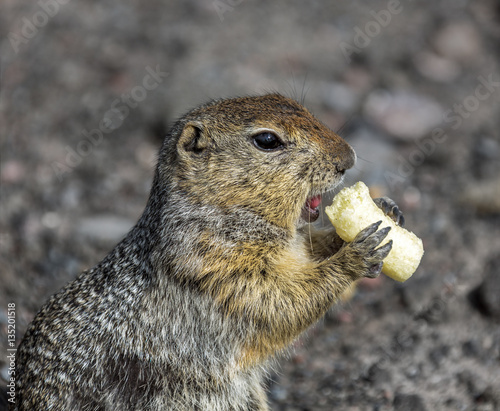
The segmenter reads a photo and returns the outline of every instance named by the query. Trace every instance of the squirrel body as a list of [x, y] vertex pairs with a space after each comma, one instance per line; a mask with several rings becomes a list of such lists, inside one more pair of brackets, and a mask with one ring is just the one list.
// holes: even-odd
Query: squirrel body
[[148, 203], [141, 218], [124, 239], [99, 264], [77, 277], [47, 302], [33, 320], [17, 352], [16, 410], [268, 410], [262, 379], [271, 359], [284, 349], [330, 308], [342, 292], [361, 277], [377, 277], [391, 244], [376, 249], [386, 233], [370, 225], [351, 244], [344, 244], [332, 230], [316, 230], [306, 223], [318, 217], [319, 196], [339, 184], [345, 171], [355, 164], [354, 150], [297, 102], [277, 94], [212, 101], [187, 113], [176, 123], [162, 145]]

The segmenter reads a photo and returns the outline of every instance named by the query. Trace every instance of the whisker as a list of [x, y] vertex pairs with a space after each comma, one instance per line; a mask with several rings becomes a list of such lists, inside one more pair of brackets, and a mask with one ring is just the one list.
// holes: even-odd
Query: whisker
[[308, 87], [305, 91], [305, 85], [307, 80], [308, 72], [306, 72], [304, 78], [304, 80], [302, 86], [301, 97], [300, 104], [303, 105], [304, 105], [306, 96], [307, 93], [310, 88], [308, 85]]
[[309, 234], [309, 239], [311, 251], [312, 254], [314, 252], [312, 240], [311, 225], [310, 223], [308, 228]]
[[354, 114], [352, 114], [340, 127], [340, 128], [334, 132], [340, 136], [344, 131], [348, 124], [351, 123], [354, 117]]
[[357, 158], [370, 164], [375, 164], [375, 162], [367, 159], [368, 158], [359, 157], [361, 156], [357, 155]]

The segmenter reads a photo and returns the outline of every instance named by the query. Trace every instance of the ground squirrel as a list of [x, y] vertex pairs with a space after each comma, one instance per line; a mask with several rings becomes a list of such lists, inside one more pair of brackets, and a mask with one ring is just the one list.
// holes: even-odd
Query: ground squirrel
[[[268, 406], [261, 379], [271, 358], [284, 349], [331, 307], [339, 295], [357, 279], [377, 276], [392, 244], [377, 247], [388, 232], [375, 224], [362, 231], [352, 243], [343, 244], [332, 229], [320, 231], [306, 224], [318, 218], [321, 195], [341, 183], [344, 172], [356, 163], [353, 149], [297, 102], [276, 94], [262, 96], [216, 100], [192, 110], [175, 123], [162, 145], [148, 203], [141, 218], [124, 239], [97, 266], [81, 274], [47, 302], [33, 320], [17, 352], [16, 401], [13, 410], [267, 410]], [[400, 213], [384, 201], [385, 212]]]

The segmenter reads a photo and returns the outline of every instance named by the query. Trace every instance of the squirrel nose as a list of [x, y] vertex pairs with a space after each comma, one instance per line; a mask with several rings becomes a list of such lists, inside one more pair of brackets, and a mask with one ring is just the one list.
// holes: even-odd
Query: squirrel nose
[[341, 153], [337, 155], [336, 160], [337, 160], [335, 166], [338, 172], [342, 174], [348, 169], [352, 168], [355, 165], [357, 157], [355, 152], [353, 148], [349, 144], [345, 143], [345, 146]]

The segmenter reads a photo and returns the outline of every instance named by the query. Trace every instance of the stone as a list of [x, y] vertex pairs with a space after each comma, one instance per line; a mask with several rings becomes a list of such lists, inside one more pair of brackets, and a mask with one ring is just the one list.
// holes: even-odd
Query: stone
[[340, 113], [349, 114], [355, 110], [359, 101], [359, 95], [354, 92], [352, 88], [345, 84], [337, 82], [332, 82], [325, 84], [322, 88], [322, 97], [326, 105], [331, 109]]
[[417, 394], [405, 394], [399, 393], [395, 395], [393, 403], [394, 411], [426, 411], [427, 409], [423, 400], [421, 396]]
[[485, 270], [486, 274], [482, 283], [474, 290], [470, 293], [470, 301], [475, 308], [485, 316], [500, 322], [500, 256], [496, 256], [488, 263]]
[[481, 38], [475, 27], [471, 24], [467, 22], [453, 22], [443, 27], [436, 35], [433, 43], [435, 48], [439, 54], [445, 57], [462, 62], [466, 62], [476, 60], [478, 56], [482, 54], [482, 49]]
[[495, 215], [500, 214], [500, 177], [480, 182], [471, 183], [464, 188], [463, 193], [460, 197], [460, 201], [465, 205], [476, 210], [478, 213], [486, 215]]
[[454, 81], [461, 73], [460, 66], [452, 60], [440, 56], [434, 53], [424, 51], [417, 54], [414, 59], [416, 68], [424, 76], [432, 80], [444, 83], [448, 83]]
[[369, 367], [365, 378], [375, 386], [378, 387], [386, 383], [391, 383], [392, 379], [391, 373], [387, 369], [380, 366], [380, 365], [376, 363]]
[[378, 90], [371, 93], [367, 98], [363, 107], [365, 115], [370, 119], [375, 122], [378, 127], [393, 137], [398, 140], [410, 142], [420, 139], [426, 135], [437, 126], [442, 123], [442, 117], [443, 109], [435, 100], [427, 96], [419, 95], [410, 91], [388, 91]]
[[78, 224], [77, 231], [80, 235], [96, 240], [107, 242], [116, 242], [122, 239], [133, 226], [135, 222], [131, 220], [111, 215], [98, 215], [81, 219]]

